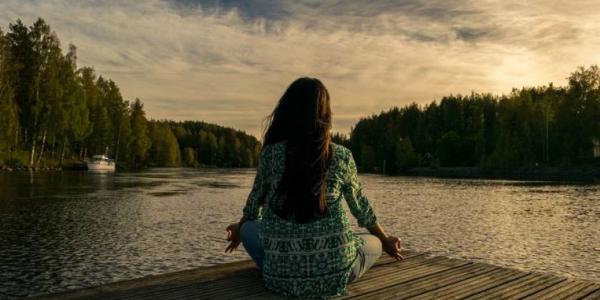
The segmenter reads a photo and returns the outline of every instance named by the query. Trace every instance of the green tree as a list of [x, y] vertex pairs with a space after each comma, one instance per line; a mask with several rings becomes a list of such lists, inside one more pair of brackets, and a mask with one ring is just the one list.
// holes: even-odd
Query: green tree
[[253, 152], [254, 151], [249, 148], [246, 148], [245, 151], [245, 165], [241, 166], [244, 167], [251, 168], [255, 166], [255, 157]]
[[31, 152], [30, 164], [39, 164], [43, 157], [48, 147], [49, 141], [51, 137], [55, 139], [56, 135], [63, 133], [67, 126], [64, 91], [60, 73], [65, 59], [62, 54], [59, 41], [56, 35], [50, 31], [49, 27], [43, 22], [38, 33], [35, 23], [32, 32], [35, 36], [41, 35], [39, 45], [37, 51], [43, 59], [42, 67], [38, 79], [36, 96], [39, 109], [37, 115], [35, 131], [40, 138], [37, 157], [36, 159], [34, 155], [34, 151]]
[[68, 52], [61, 64], [60, 73], [60, 79], [63, 89], [61, 104], [60, 115], [57, 114], [53, 121], [57, 123], [55, 134], [62, 140], [60, 146], [60, 164], [62, 165], [67, 148], [71, 143], [76, 144], [81, 144], [85, 138], [89, 135], [91, 126], [89, 118], [89, 112], [86, 101], [85, 92], [81, 80], [76, 71], [76, 49], [72, 44]]
[[[3, 157], [14, 152], [29, 152], [29, 165], [51, 162], [58, 156], [61, 164], [66, 156], [81, 158], [107, 151], [122, 164], [141, 167], [150, 162], [154, 165], [177, 165], [182, 158], [189, 165], [193, 152], [195, 161], [204, 165], [223, 167], [250, 167], [255, 166], [262, 147], [257, 139], [241, 131], [199, 121], [174, 122], [170, 121], [153, 122], [152, 140], [141, 100], [130, 103], [124, 100], [116, 83], [95, 73], [90, 67], [76, 68], [76, 47], [71, 44], [63, 55], [58, 37], [42, 19], [38, 19], [29, 27], [18, 20], [10, 25], [7, 33], [0, 32], [0, 152]], [[566, 87], [544, 86], [515, 89], [506, 95], [494, 96], [489, 94], [451, 95], [423, 106], [414, 103], [362, 118], [352, 129], [348, 137], [338, 134], [333, 135], [333, 141], [351, 149], [362, 171], [375, 171], [385, 162], [388, 170], [404, 170], [418, 164], [432, 166], [485, 166], [514, 168], [544, 164], [550, 166], [576, 166], [595, 163], [592, 152], [593, 142], [600, 137], [600, 71], [597, 66], [577, 68], [569, 77]]]
[[131, 147], [132, 161], [135, 168], [143, 166], [147, 157], [147, 153], [151, 146], [151, 141], [149, 137], [148, 124], [143, 107], [143, 105], [140, 100], [136, 98], [134, 102], [131, 106]]
[[15, 92], [16, 103], [18, 107], [20, 123], [24, 131], [23, 137], [30, 150], [29, 164], [33, 165], [40, 137], [44, 145], [46, 136], [49, 117], [49, 104], [55, 100], [57, 91], [55, 76], [56, 72], [55, 63], [60, 52], [59, 44], [56, 35], [52, 34], [48, 25], [40, 17], [29, 29], [19, 20], [14, 24], [10, 24], [7, 38], [11, 54], [17, 67], [16, 75], [17, 81]]
[[109, 141], [108, 142], [113, 158], [118, 161], [120, 153], [125, 153], [121, 150], [127, 151], [129, 147], [131, 131], [130, 129], [129, 106], [128, 102], [124, 101], [121, 95], [120, 90], [112, 80], [98, 80], [97, 86], [103, 107], [106, 109], [107, 116], [110, 121], [112, 132], [112, 136], [108, 137]]
[[0, 29], [0, 117], [0, 153], [6, 149], [8, 153], [12, 153], [13, 148], [16, 147], [19, 128], [18, 114], [14, 96], [14, 85], [13, 76], [14, 68], [4, 33]]
[[183, 149], [182, 157], [183, 163], [187, 166], [195, 167], [198, 164], [196, 160], [196, 153], [194, 149], [190, 147], [187, 147]]
[[402, 138], [397, 141], [395, 148], [395, 159], [397, 167], [399, 171], [403, 171], [408, 170], [417, 166], [418, 164], [418, 158], [415, 152], [411, 142], [409, 138]]
[[569, 76], [569, 83], [565, 95], [557, 104], [555, 116], [556, 124], [555, 128], [557, 135], [556, 141], [557, 151], [560, 157], [558, 161], [562, 164], [571, 164], [575, 161], [582, 160], [590, 156], [592, 145], [592, 139], [597, 138], [600, 136], [600, 92], [600, 70], [596, 65], [589, 68], [580, 67]]
[[[535, 143], [538, 142], [541, 146], [541, 124], [536, 124], [536, 117], [534, 113], [533, 100], [531, 91], [525, 90], [514, 90], [510, 98], [501, 100], [498, 106], [499, 112], [499, 122], [498, 127], [500, 132], [494, 153], [490, 158], [492, 165], [500, 167], [516, 167], [535, 163]], [[535, 138], [536, 132], [540, 138]]]
[[361, 148], [361, 156], [360, 165], [363, 169], [365, 171], [371, 171], [375, 168], [376, 164], [376, 161], [375, 154], [372, 147], [368, 145], [364, 144], [363, 144]]
[[133, 103], [124, 100], [117, 84], [110, 79], [98, 76], [90, 66], [77, 69], [77, 55], [75, 45], [70, 45], [64, 55], [58, 37], [42, 19], [38, 19], [32, 26], [26, 26], [19, 20], [11, 24], [7, 34], [0, 33], [0, 150], [3, 158], [5, 151], [28, 151], [30, 165], [59, 161], [61, 165], [64, 159], [72, 158], [83, 159], [91, 155], [104, 153], [115, 158], [119, 165], [142, 167], [148, 163], [155, 163], [152, 159], [156, 157], [165, 164], [176, 165], [181, 159], [179, 149], [185, 149], [187, 163], [192, 163], [190, 154], [194, 152], [195, 161], [208, 165], [224, 167], [239, 167], [255, 165], [260, 149], [260, 144], [255, 138], [237, 130], [203, 122], [193, 121], [178, 122], [164, 121], [154, 130], [155, 152], [149, 160], [151, 142], [148, 125], [142, 104], [138, 99]]
[[461, 149], [461, 138], [456, 132], [451, 130], [442, 136], [439, 143], [439, 154], [440, 162], [442, 166], [452, 167], [457, 166], [461, 163], [459, 158], [461, 155], [460, 151]]
[[219, 145], [216, 135], [211, 132], [210, 131], [207, 135], [207, 143], [206, 147], [208, 151], [209, 155], [207, 159], [207, 163], [211, 165], [218, 165]]
[[174, 133], [166, 122], [155, 122], [151, 122], [149, 127], [150, 131], [151, 146], [150, 153], [150, 164], [158, 166], [167, 166], [172, 167], [179, 166], [181, 159], [180, 148]]
[[344, 146], [348, 148], [350, 147], [350, 141], [348, 137], [344, 134], [340, 133], [334, 133], [332, 136], [332, 142]]

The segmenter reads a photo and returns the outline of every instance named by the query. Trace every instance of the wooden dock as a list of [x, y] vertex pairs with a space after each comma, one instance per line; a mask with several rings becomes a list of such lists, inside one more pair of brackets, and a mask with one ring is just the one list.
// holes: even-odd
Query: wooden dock
[[[520, 271], [476, 262], [432, 256], [420, 253], [406, 251], [406, 260], [397, 262], [385, 256], [361, 278], [349, 286], [349, 295], [337, 299], [600, 299], [600, 283], [562, 277], [541, 273]], [[165, 300], [180, 299], [284, 299], [268, 291], [263, 287], [259, 272], [251, 261], [237, 262], [113, 283], [101, 286], [36, 297], [36, 299], [159, 299]]]

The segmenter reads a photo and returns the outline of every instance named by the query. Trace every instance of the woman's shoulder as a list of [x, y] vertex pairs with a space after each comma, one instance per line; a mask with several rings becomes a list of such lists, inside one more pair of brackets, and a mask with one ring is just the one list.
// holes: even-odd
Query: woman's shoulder
[[268, 155], [277, 153], [281, 153], [285, 152], [285, 141], [281, 141], [283, 142], [279, 142], [270, 144], [266, 144], [262, 146], [261, 153], [264, 155]]
[[[332, 150], [333, 154], [336, 159], [346, 161], [352, 157], [352, 152], [346, 147], [342, 145], [331, 142]], [[285, 147], [286, 143], [285, 140], [280, 142], [263, 145], [261, 151], [263, 155], [273, 155], [279, 153], [285, 153]]]
[[337, 156], [338, 159], [343, 158], [344, 160], [352, 156], [352, 152], [346, 147], [342, 145], [338, 144], [332, 142], [332, 150], [335, 156]]

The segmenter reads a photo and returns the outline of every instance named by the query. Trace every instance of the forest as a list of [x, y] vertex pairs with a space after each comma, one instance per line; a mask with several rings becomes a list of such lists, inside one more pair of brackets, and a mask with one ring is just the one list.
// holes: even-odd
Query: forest
[[[42, 166], [61, 166], [69, 162], [79, 162], [95, 154], [107, 154], [125, 168], [141, 168], [149, 166], [181, 166], [252, 167], [256, 165], [261, 146], [257, 139], [241, 131], [197, 121], [149, 120], [139, 99], [124, 100], [115, 82], [98, 74], [90, 67], [78, 67], [76, 46], [70, 45], [64, 54], [58, 38], [42, 18], [28, 27], [19, 20], [9, 26], [7, 32], [0, 31], [0, 165], [37, 167]], [[513, 169], [525, 167], [583, 167], [600, 165], [600, 69], [596, 66], [578, 68], [568, 76], [568, 85], [561, 87], [552, 85], [514, 89], [507, 95], [478, 94], [450, 95], [426, 105], [412, 104], [363, 118], [352, 128], [349, 136], [334, 134], [334, 141], [350, 148], [361, 171], [394, 174], [415, 168], [462, 167], [500, 168]]]
[[351, 148], [360, 170], [370, 172], [398, 173], [417, 167], [471, 167], [512, 169], [534, 167], [580, 168], [585, 167], [600, 167], [600, 69], [596, 66], [577, 68], [568, 78], [568, 85], [562, 88], [552, 85], [514, 89], [507, 95], [497, 96], [489, 94], [451, 95], [426, 105], [411, 104], [400, 108], [396, 107], [376, 115], [361, 119], [352, 129], [349, 137], [337, 134], [333, 140]]
[[256, 138], [240, 131], [202, 122], [188, 121], [184, 122], [149, 120], [145, 113], [143, 104], [138, 98], [132, 101], [124, 100], [116, 82], [97, 74], [92, 67], [78, 67], [76, 46], [70, 45], [64, 54], [59, 39], [46, 22], [40, 18], [28, 27], [19, 20], [9, 25], [7, 32], [0, 29], [0, 165], [15, 167], [53, 167], [81, 161], [94, 154], [105, 154], [114, 159], [121, 168], [140, 168], [148, 166], [185, 166], [254, 167], [260, 150], [260, 144]]

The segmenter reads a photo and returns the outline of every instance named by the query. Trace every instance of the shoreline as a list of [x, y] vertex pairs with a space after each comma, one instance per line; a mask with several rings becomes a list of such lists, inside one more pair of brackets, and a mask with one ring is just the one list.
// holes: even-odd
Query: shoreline
[[[594, 183], [600, 183], [600, 167], [565, 168], [551, 167], [527, 167], [512, 169], [504, 168], [462, 167], [448, 167], [428, 168], [420, 167], [394, 174], [384, 174], [377, 172], [358, 172], [362, 174], [372, 174], [376, 175], [405, 177], [410, 176], [419, 177], [442, 178], [469, 179], [496, 179], [501, 180], [540, 181], [571, 182]], [[83, 171], [87, 170], [85, 163], [76, 162], [72, 162], [59, 166], [39, 166], [35, 167], [23, 166], [16, 166], [0, 165], [0, 174], [4, 173], [21, 172], [27, 171], [32, 172]], [[126, 171], [141, 170], [126, 167], [121, 167], [116, 171]], [[212, 169], [215, 167], [207, 166], [195, 167], [197, 169]], [[185, 166], [172, 167], [175, 168], [185, 168]], [[160, 166], [152, 166], [151, 168]]]
[[48, 171], [56, 172], [57, 171], [76, 171], [87, 170], [86, 164], [82, 162], [69, 162], [62, 165], [54, 165], [50, 166], [46, 165], [34, 166], [27, 166], [21, 165], [17, 166], [3, 165], [0, 166], [0, 173], [22, 172], [27, 171], [33, 172]]
[[524, 180], [566, 182], [582, 182], [593, 183], [600, 182], [600, 168], [589, 167], [579, 168], [536, 167], [512, 169], [505, 169], [473, 167], [456, 167], [450, 168], [446, 167], [433, 169], [429, 168], [417, 168], [398, 174], [402, 176], [433, 177], [434, 178], [453, 178], [476, 179], [494, 179], [517, 180]]
[[[39, 166], [35, 167], [23, 166], [14, 166], [0, 165], [0, 174], [6, 173], [21, 172], [51, 172], [74, 171], [88, 171], [87, 167], [85, 163], [69, 163], [62, 166]], [[138, 171], [150, 169], [155, 168], [180, 168], [203, 169], [250, 169], [254, 170], [254, 168], [223, 167], [209, 166], [201, 166], [197, 167], [189, 166], [157, 166], [153, 165], [140, 168], [134, 168], [127, 166], [123, 167], [117, 166], [117, 171]]]
[[[496, 179], [500, 180], [539, 181], [570, 182], [593, 183], [600, 183], [600, 167], [570, 168], [544, 167], [535, 167], [512, 169], [485, 168], [479, 167], [440, 167], [438, 168], [415, 168], [392, 175], [375, 172], [359, 172], [363, 174], [373, 174], [377, 175], [405, 177], [410, 176], [419, 177], [442, 178], [469, 179]], [[41, 166], [37, 167], [19, 166], [15, 167], [4, 165], [0, 166], [0, 174], [4, 173], [21, 172], [27, 171], [32, 172], [83, 171], [87, 170], [85, 163], [70, 163], [62, 166]], [[118, 171], [128, 171], [137, 169], [123, 168], [119, 168]], [[211, 167], [201, 167], [197, 169], [211, 169]]]

